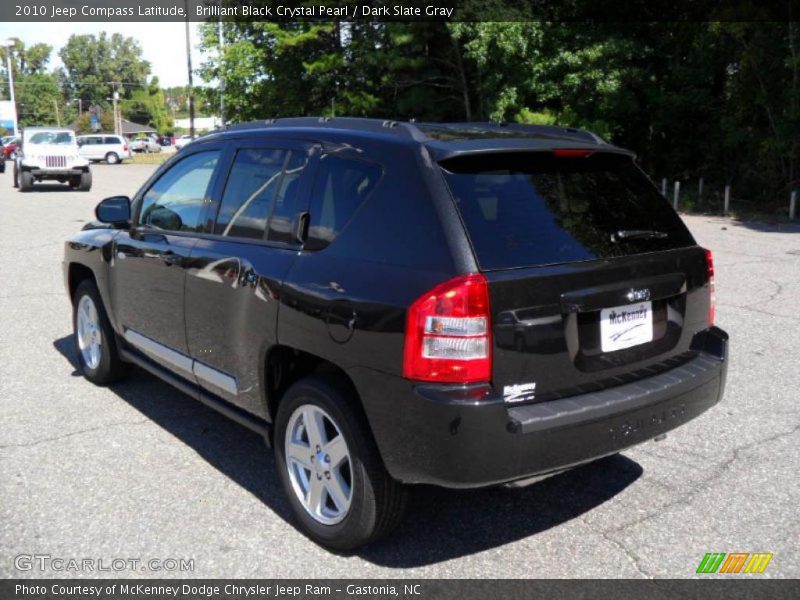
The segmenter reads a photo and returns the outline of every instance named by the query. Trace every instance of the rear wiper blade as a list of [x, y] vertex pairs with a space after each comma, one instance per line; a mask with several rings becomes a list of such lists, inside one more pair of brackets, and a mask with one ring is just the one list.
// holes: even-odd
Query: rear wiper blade
[[611, 234], [611, 241], [616, 242], [620, 240], [645, 239], [665, 239], [669, 235], [665, 232], [654, 230], [619, 230]]

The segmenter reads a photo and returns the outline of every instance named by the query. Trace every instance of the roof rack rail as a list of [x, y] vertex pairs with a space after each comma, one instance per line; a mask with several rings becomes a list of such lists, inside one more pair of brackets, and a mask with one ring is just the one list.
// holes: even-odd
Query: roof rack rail
[[430, 141], [436, 137], [435, 132], [444, 132], [449, 131], [457, 135], [469, 134], [470, 130], [485, 137], [493, 131], [502, 132], [501, 138], [513, 131], [521, 136], [563, 138], [595, 144], [607, 144], [603, 139], [591, 132], [570, 127], [543, 125], [533, 125], [504, 122], [423, 123], [414, 120], [400, 121], [389, 119], [320, 116], [318, 117], [299, 117], [273, 118], [228, 126], [225, 130], [255, 130], [263, 128], [326, 128], [379, 133], [389, 133], [413, 139], [420, 142]]
[[359, 131], [368, 131], [385, 133], [390, 132], [417, 139], [424, 139], [423, 135], [411, 124], [399, 121], [384, 119], [321, 116], [319, 117], [299, 117], [273, 118], [257, 121], [242, 123], [230, 126], [228, 130], [248, 130], [264, 128], [300, 128], [325, 126], [334, 129], [343, 129]]

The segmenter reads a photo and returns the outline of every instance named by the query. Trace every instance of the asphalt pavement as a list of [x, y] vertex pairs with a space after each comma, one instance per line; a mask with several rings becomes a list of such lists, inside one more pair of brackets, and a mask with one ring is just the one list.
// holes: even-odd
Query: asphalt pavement
[[[0, 578], [56, 576], [328, 578], [384, 577], [507, 578], [548, 577], [692, 577], [704, 555], [710, 552], [768, 552], [774, 555], [762, 577], [799, 577], [800, 507], [800, 403], [797, 396], [800, 281], [800, 226], [767, 225], [706, 216], [684, 217], [699, 242], [716, 253], [717, 323], [731, 334], [731, 358], [724, 402], [659, 442], [650, 442], [613, 457], [519, 490], [447, 491], [428, 487], [415, 489], [405, 522], [393, 537], [351, 555], [335, 555], [309, 541], [293, 525], [271, 457], [259, 437], [141, 371], [111, 388], [94, 387], [77, 373], [69, 301], [64, 290], [61, 267], [63, 240], [93, 217], [94, 205], [105, 196], [134, 193], [155, 167], [128, 164], [95, 166], [92, 192], [75, 192], [50, 184], [25, 195], [13, 189], [9, 168], [0, 183]], [[92, 560], [95, 570], [86, 570], [84, 559]]]

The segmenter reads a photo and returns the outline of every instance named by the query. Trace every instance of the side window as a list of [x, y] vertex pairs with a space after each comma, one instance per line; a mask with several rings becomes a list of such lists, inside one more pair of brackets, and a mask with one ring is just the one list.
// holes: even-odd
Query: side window
[[152, 185], [144, 195], [139, 219], [139, 223], [170, 231], [200, 231], [203, 226], [204, 204], [210, 181], [219, 157], [219, 151], [215, 150], [194, 154], [175, 164]]
[[269, 222], [268, 240], [293, 243], [292, 227], [294, 220], [298, 213], [305, 209], [299, 206], [300, 196], [299, 197], [300, 180], [308, 162], [306, 152], [296, 150], [291, 152], [285, 171], [276, 194], [272, 212]]
[[103, 144], [121, 144], [121, 142], [118, 138], [112, 137], [104, 137], [102, 141]]
[[310, 222], [308, 239], [304, 248], [314, 250], [323, 248], [332, 242], [350, 220], [355, 212], [376, 185], [382, 174], [382, 168], [376, 164], [329, 154], [321, 157], [315, 180], [310, 205]]
[[287, 151], [278, 149], [241, 149], [237, 153], [227, 180], [214, 231], [216, 234], [260, 239], [264, 239], [267, 221], [269, 217], [273, 198], [280, 182], [281, 175], [287, 156]]

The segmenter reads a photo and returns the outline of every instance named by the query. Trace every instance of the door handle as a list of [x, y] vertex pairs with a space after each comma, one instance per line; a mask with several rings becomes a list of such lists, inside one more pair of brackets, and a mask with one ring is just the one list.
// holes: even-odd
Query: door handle
[[296, 217], [294, 231], [294, 237], [296, 242], [302, 244], [307, 240], [310, 217], [308, 211], [302, 212]]

